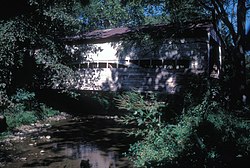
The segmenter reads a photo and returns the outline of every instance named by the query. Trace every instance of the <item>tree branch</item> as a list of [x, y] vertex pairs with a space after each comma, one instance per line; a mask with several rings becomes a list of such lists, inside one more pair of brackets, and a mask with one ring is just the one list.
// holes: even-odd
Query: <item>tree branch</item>
[[204, 8], [212, 12], [212, 11], [215, 9], [211, 7], [202, 1], [198, 1], [198, 3], [202, 6], [204, 6]]
[[237, 11], [237, 21], [238, 37], [236, 43], [237, 47], [239, 45], [244, 45], [241, 43], [244, 43], [245, 37], [246, 36], [245, 33], [246, 17], [246, 5], [245, 7], [246, 0], [238, 0]]
[[227, 47], [226, 44], [225, 40], [223, 39], [221, 34], [218, 29], [217, 20], [216, 15], [214, 9], [212, 12], [212, 16], [213, 22], [212, 23], [215, 31], [220, 40], [222, 45]]
[[246, 10], [247, 12], [250, 8], [250, 4], [247, 4], [246, 6]]
[[223, 5], [220, 0], [211, 0], [212, 3], [217, 13], [221, 20], [222, 20], [229, 30], [229, 31], [232, 36], [232, 38], [235, 45], [237, 41], [237, 34], [234, 29], [233, 24], [229, 21], [227, 12], [225, 10], [223, 6]]

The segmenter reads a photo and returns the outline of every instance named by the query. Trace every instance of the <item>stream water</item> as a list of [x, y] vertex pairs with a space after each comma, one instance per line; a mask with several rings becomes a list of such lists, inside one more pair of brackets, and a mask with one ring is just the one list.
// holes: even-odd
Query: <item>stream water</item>
[[44, 167], [59, 168], [79, 168], [82, 161], [83, 162], [89, 162], [92, 168], [128, 168], [133, 166], [123, 154], [128, 150], [129, 144], [133, 142], [133, 138], [127, 136], [124, 132], [130, 130], [113, 119], [99, 116], [87, 116], [74, 119], [68, 119], [53, 123], [50, 128], [46, 129], [46, 131], [41, 132], [36, 135], [32, 135], [17, 143], [13, 143], [13, 146], [5, 151], [9, 159], [4, 166], [6, 168], [12, 168], [31, 167], [40, 168]]

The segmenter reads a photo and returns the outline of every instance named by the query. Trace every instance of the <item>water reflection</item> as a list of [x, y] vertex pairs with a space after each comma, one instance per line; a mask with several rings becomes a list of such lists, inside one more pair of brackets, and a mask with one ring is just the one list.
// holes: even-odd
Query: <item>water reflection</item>
[[[132, 165], [122, 153], [127, 151], [129, 144], [133, 142], [132, 137], [128, 137], [123, 132], [129, 130], [112, 119], [96, 118], [82, 118], [75, 120], [68, 120], [61, 122], [55, 123], [47, 132], [43, 132], [35, 137], [31, 137], [20, 143], [15, 144], [15, 148], [12, 153], [14, 159], [4, 167], [18, 168], [21, 167], [34, 167], [39, 168], [48, 167], [55, 168], [53, 167], [64, 168], [79, 168], [82, 161], [88, 161], [92, 168], [128, 168]], [[41, 138], [39, 137], [52, 137], [50, 138]]]
[[116, 164], [119, 160], [119, 152], [112, 151], [108, 152], [105, 152], [97, 148], [96, 146], [88, 144], [81, 144], [83, 145], [78, 145], [73, 147], [69, 146], [65, 147], [64, 151], [65, 155], [70, 157], [73, 159], [79, 159], [87, 161], [88, 160], [92, 168], [104, 168], [117, 167]]
[[105, 153], [101, 151], [96, 148], [89, 146], [82, 146], [82, 148], [80, 148], [82, 152], [82, 159], [87, 160], [89, 160], [92, 167], [103, 167], [107, 168], [115, 165], [115, 164], [118, 160], [118, 154], [114, 152], [111, 152]]

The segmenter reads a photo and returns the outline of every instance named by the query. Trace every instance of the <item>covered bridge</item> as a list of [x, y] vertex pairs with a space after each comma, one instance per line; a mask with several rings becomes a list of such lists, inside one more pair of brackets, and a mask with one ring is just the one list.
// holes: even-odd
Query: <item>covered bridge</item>
[[221, 50], [220, 43], [212, 26], [209, 22], [201, 22], [199, 23], [188, 23], [181, 25], [170, 24], [168, 25], [155, 25], [143, 26], [136, 28], [125, 27], [88, 32], [64, 38], [66, 46], [75, 56], [75, 62], [71, 63], [75, 68], [77, 73], [81, 76], [75, 88], [81, 90], [123, 91], [126, 90], [135, 90], [143, 92], [152, 91], [158, 91], [170, 93], [177, 93], [185, 83], [185, 76], [192, 74], [201, 74], [208, 75], [212, 77], [218, 77], [220, 72], [221, 60]]

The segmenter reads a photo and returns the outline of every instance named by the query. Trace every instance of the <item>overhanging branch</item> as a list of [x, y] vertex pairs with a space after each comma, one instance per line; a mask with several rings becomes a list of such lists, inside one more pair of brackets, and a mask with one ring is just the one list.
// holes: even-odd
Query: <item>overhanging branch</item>
[[227, 27], [229, 31], [232, 36], [234, 44], [236, 43], [237, 39], [237, 33], [236, 33], [232, 24], [229, 20], [228, 17], [228, 15], [223, 6], [223, 5], [220, 0], [211, 0], [212, 3], [216, 12], [217, 12], [218, 17], [220, 17], [220, 18], [224, 23]]
[[236, 46], [240, 45], [244, 45], [243, 44], [245, 40], [245, 35], [246, 37], [245, 33], [246, 17], [246, 5], [245, 7], [246, 0], [238, 0], [237, 11], [237, 23], [238, 37], [236, 42]]
[[212, 12], [212, 16], [213, 22], [212, 23], [215, 31], [220, 40], [222, 45], [225, 46], [226, 46], [225, 40], [223, 39], [221, 34], [219, 30], [218, 29], [217, 20], [216, 15], [214, 9]]
[[246, 7], [246, 11], [250, 9], [250, 4], [247, 4]]

